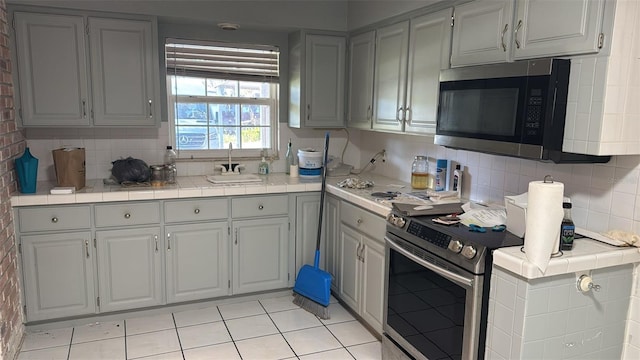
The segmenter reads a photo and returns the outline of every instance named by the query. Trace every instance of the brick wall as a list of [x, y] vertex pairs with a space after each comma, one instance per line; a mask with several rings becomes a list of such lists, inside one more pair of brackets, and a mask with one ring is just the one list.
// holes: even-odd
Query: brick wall
[[17, 250], [15, 244], [15, 238], [13, 218], [10, 203], [10, 194], [17, 190], [16, 176], [14, 168], [14, 158], [21, 155], [24, 151], [26, 144], [23, 136], [16, 126], [13, 96], [12, 68], [9, 44], [9, 27], [5, 0], [0, 0], [0, 342], [0, 359], [13, 359], [16, 353], [24, 331], [20, 299], [17, 266]]

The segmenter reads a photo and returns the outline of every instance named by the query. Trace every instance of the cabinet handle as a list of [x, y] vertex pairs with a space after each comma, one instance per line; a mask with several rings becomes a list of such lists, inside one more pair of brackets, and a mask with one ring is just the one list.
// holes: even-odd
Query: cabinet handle
[[400, 113], [404, 110], [403, 107], [400, 107], [397, 111], [396, 118], [398, 122], [402, 123], [403, 120], [402, 119], [400, 115]]
[[158, 236], [156, 235], [154, 235], [155, 245], [155, 251], [157, 254], [158, 250]]
[[411, 110], [408, 106], [404, 111], [404, 120], [410, 123], [411, 122], [410, 120]]
[[506, 46], [504, 39], [504, 37], [508, 29], [508, 24], [505, 24], [504, 28], [501, 35], [501, 45], [503, 49], [503, 50], [505, 53], [507, 49]]
[[310, 104], [307, 104], [307, 120], [310, 120], [310, 116], [311, 110]]
[[360, 250], [360, 257], [359, 255], [360, 261], [364, 263], [365, 262], [364, 255], [365, 246], [367, 245], [363, 244]]
[[371, 111], [371, 105], [369, 105], [367, 109], [366, 118], [367, 120], [371, 120], [372, 116]]
[[129, 213], [125, 213], [124, 216], [125, 219], [129, 219], [131, 218], [131, 214]]
[[51, 220], [52, 223], [58, 223], [58, 219], [57, 217], [53, 217]]
[[85, 240], [85, 246], [86, 258], [88, 259], [90, 257], [89, 250], [89, 241], [87, 240]]
[[356, 222], [358, 224], [356, 225], [361, 225], [363, 222], [364, 221], [360, 218], [358, 218]]
[[235, 243], [236, 246], [238, 243], [238, 231], [236, 228], [234, 231]]
[[195, 214], [199, 214], [200, 213], [200, 209], [196, 208], [194, 211]]
[[149, 118], [152, 118], [153, 117], [152, 108], [152, 100], [150, 99], [148, 100], [149, 108]]
[[264, 207], [261, 203], [258, 207], [259, 210], [263, 210], [264, 208]]
[[360, 243], [359, 242], [357, 248], [356, 252], [356, 256], [357, 260], [360, 260], [360, 249], [362, 244]]
[[522, 20], [519, 20], [515, 30], [514, 35], [516, 47], [518, 49], [520, 49], [521, 45], [520, 41], [518, 39], [518, 31], [521, 29], [522, 25]]
[[86, 109], [86, 100], [83, 99], [82, 102], [82, 106], [83, 118], [85, 118], [85, 120], [87, 116]]
[[171, 234], [169, 233], [167, 233], [167, 246], [168, 244], [167, 250], [170, 251], [171, 249], [170, 242]]

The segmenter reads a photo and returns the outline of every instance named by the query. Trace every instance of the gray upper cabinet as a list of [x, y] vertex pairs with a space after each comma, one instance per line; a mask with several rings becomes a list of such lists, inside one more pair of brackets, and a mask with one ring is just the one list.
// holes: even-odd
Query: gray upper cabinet
[[47, 14], [16, 11], [14, 15], [15, 25], [15, 40], [17, 67], [17, 82], [19, 86], [19, 117], [23, 127], [53, 127], [130, 126], [138, 127], [157, 126], [159, 109], [159, 76], [155, 20], [124, 19], [89, 17], [79, 14]]
[[86, 56], [84, 19], [79, 16], [53, 15], [17, 12], [14, 14], [15, 24], [15, 42], [21, 104], [22, 126], [87, 126], [91, 123], [88, 115], [89, 97], [88, 66]]
[[407, 88], [404, 119], [405, 125], [404, 132], [435, 134], [439, 91], [439, 76], [440, 70], [449, 68], [449, 58], [451, 42], [451, 22], [452, 8], [415, 18], [410, 21], [410, 39], [409, 44]]
[[292, 33], [289, 37], [289, 80], [290, 84], [289, 119], [289, 126], [295, 128], [334, 128], [345, 127], [345, 108], [344, 99], [346, 40], [344, 36], [309, 34], [303, 31]]
[[451, 8], [421, 16], [377, 30], [374, 84], [374, 106], [373, 129], [428, 134], [435, 134], [438, 100], [440, 70], [449, 68], [449, 62], [451, 31]]
[[409, 37], [409, 22], [405, 21], [400, 23], [377, 29], [376, 40], [375, 65], [374, 76], [374, 99], [373, 128], [379, 130], [402, 131], [404, 125], [402, 120], [406, 90], [407, 64], [407, 53]]
[[453, 45], [451, 55], [451, 66], [460, 66], [500, 62], [531, 58], [597, 53], [601, 47], [600, 41], [604, 9], [604, 0], [575, 0], [559, 1], [537, 0], [478, 0], [455, 7], [455, 23], [453, 33]]
[[89, 18], [89, 28], [92, 65], [94, 124], [98, 126], [128, 126], [155, 125], [155, 98], [154, 94], [153, 31], [151, 22], [130, 20]]
[[348, 126], [354, 128], [371, 129], [371, 121], [373, 113], [373, 106], [372, 108], [373, 96], [374, 62], [375, 50], [375, 31], [370, 31], [350, 38], [349, 43], [349, 76], [348, 93], [349, 99]]

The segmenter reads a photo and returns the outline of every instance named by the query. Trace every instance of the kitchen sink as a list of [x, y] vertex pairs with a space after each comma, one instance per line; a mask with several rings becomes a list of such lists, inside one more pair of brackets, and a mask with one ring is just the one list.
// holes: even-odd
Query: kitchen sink
[[206, 178], [209, 182], [216, 184], [226, 184], [243, 183], [247, 183], [262, 182], [262, 179], [258, 175], [254, 174], [230, 174], [226, 175], [207, 175]]

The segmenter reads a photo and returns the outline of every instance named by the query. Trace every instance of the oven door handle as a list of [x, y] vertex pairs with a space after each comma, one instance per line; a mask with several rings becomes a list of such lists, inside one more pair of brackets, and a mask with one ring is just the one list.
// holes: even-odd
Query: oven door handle
[[468, 278], [439, 267], [416, 256], [400, 246], [395, 242], [387, 237], [385, 239], [390, 247], [397, 251], [404, 256], [408, 258], [422, 266], [429, 269], [434, 272], [444, 277], [461, 285], [471, 288], [474, 283], [474, 278]]

